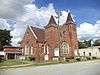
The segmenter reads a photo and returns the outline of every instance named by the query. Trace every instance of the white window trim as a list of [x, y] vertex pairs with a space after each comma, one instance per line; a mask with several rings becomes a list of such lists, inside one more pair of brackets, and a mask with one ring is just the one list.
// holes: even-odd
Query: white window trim
[[33, 30], [32, 29], [30, 25], [29, 28], [36, 39], [37, 39], [37, 37]]
[[33, 55], [33, 47], [31, 45], [31, 55]]
[[[49, 54], [49, 48], [48, 45], [46, 46], [44, 45], [44, 53]], [[47, 51], [46, 51], [47, 50]], [[47, 53], [46, 52], [47, 52]]]
[[49, 54], [49, 48], [47, 44], [47, 54]]
[[44, 46], [44, 54], [45, 52], [45, 44]]

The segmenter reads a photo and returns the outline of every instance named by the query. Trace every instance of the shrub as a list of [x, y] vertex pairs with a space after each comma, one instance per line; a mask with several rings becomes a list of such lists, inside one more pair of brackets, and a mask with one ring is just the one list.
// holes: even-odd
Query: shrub
[[66, 59], [66, 62], [70, 62], [70, 59]]
[[35, 61], [35, 58], [30, 56], [29, 59], [31, 61]]
[[98, 59], [96, 57], [92, 57], [92, 59]]
[[77, 61], [81, 61], [81, 58], [76, 58]]
[[90, 57], [86, 57], [87, 60], [91, 60], [91, 58]]

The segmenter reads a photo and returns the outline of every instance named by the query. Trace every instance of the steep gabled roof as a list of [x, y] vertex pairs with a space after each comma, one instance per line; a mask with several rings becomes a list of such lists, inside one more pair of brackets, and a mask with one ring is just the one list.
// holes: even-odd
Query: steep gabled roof
[[32, 30], [36, 36], [37, 37], [37, 41], [43, 43], [44, 41], [44, 29], [42, 29], [30, 26]]
[[67, 21], [73, 21], [70, 11], [68, 14]]
[[70, 12], [68, 12], [68, 14], [67, 19], [65, 24], [74, 23], [73, 19]]
[[48, 24], [56, 24], [54, 17], [51, 15], [50, 19]]
[[56, 22], [53, 16], [51, 15], [49, 22], [47, 25], [48, 26], [44, 26], [47, 28], [52, 26], [55, 27], [57, 26]]

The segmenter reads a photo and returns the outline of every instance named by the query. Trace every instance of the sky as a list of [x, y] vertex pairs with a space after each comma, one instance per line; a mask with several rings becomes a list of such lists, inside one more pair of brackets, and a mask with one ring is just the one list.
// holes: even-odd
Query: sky
[[66, 10], [70, 9], [73, 15], [74, 14], [76, 16], [78, 17], [75, 17], [77, 21], [78, 25], [79, 24], [83, 22], [86, 22], [95, 23], [95, 20], [96, 22], [99, 18], [100, 20], [100, 13], [99, 15], [100, 11], [100, 0], [36, 0], [36, 1], [32, 3], [34, 3], [39, 7], [44, 6], [48, 6], [49, 3], [53, 3], [54, 5], [55, 10]]
[[[12, 40], [12, 44], [14, 45], [18, 45], [17, 42], [21, 40], [24, 34], [26, 29], [29, 25], [37, 27], [42, 28], [47, 24], [51, 15], [56, 16], [57, 16], [57, 13], [55, 12], [61, 12], [62, 14], [60, 18], [60, 25], [64, 24], [65, 20], [66, 22], [68, 11], [66, 10], [70, 10], [71, 13], [73, 18], [75, 21], [77, 29], [78, 40], [83, 40], [96, 39], [100, 39], [100, 0], [0, 0], [0, 29], [6, 29], [11, 30], [11, 36], [13, 36]], [[55, 20], [57, 21], [56, 17]]]

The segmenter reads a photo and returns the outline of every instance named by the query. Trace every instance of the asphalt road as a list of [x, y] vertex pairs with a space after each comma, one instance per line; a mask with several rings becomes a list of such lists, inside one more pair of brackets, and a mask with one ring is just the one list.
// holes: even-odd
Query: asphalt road
[[100, 75], [100, 60], [96, 60], [94, 61], [90, 61], [82, 62], [67, 64], [63, 64], [51, 65], [45, 66], [31, 67], [18, 68], [14, 69], [15, 68], [9, 69], [7, 69], [3, 70], [5, 69], [0, 70], [0, 75]]

